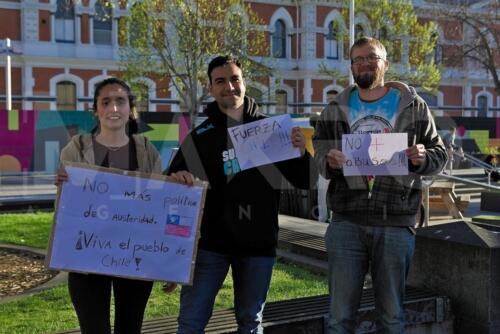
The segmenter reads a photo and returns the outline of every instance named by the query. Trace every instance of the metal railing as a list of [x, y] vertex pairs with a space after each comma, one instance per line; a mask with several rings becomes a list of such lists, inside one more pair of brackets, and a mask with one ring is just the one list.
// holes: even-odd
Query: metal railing
[[445, 179], [456, 182], [464, 183], [465, 184], [477, 186], [486, 189], [496, 191], [500, 191], [500, 187], [489, 184], [487, 184], [477, 181], [471, 180], [467, 178], [461, 177], [440, 173], [434, 177]]

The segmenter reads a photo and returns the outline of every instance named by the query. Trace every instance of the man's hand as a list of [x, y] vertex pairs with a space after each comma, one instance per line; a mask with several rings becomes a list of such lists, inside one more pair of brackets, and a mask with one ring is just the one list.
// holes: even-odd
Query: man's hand
[[422, 144], [416, 144], [406, 149], [406, 153], [412, 164], [416, 166], [419, 166], [425, 163], [426, 159], [426, 149], [424, 145]]
[[68, 175], [64, 167], [62, 166], [60, 166], [55, 177], [55, 179], [54, 184], [58, 187], [62, 186], [62, 183], [68, 181]]
[[306, 140], [302, 132], [299, 127], [294, 127], [292, 128], [291, 137], [292, 145], [299, 148], [302, 157], [305, 153], [305, 148]]
[[334, 149], [330, 149], [326, 156], [327, 160], [328, 166], [333, 169], [341, 169], [346, 160], [344, 155], [341, 151]]
[[176, 181], [183, 184], [190, 186], [192, 186], [194, 183], [194, 175], [187, 171], [179, 171], [168, 175], [171, 177]]

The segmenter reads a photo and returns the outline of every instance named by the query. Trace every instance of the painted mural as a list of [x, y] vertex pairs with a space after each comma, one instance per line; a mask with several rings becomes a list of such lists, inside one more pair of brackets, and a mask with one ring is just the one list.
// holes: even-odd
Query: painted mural
[[[81, 111], [75, 112], [69, 111], [65, 112], [24, 110], [14, 110], [10, 111], [0, 110], [0, 172], [22, 172], [31, 171], [52, 173], [58, 168], [60, 151], [67, 144], [71, 137], [79, 133], [88, 133], [95, 127], [95, 119], [92, 112]], [[162, 166], [166, 167], [170, 161], [173, 151], [189, 132], [189, 114], [175, 113], [140, 113], [140, 127], [139, 131], [153, 143], [160, 153], [162, 158]]]
[[482, 158], [483, 155], [494, 154], [500, 154], [500, 118], [472, 117], [436, 117], [436, 122], [439, 132], [442, 136], [446, 135], [451, 127], [455, 127], [457, 130], [455, 143], [462, 147], [465, 152]]
[[[95, 120], [92, 112], [80, 111], [74, 112], [40, 111], [30, 110], [10, 111], [0, 110], [0, 172], [9, 173], [32, 171], [53, 173], [58, 167], [60, 151], [68, 142], [73, 135], [80, 133], [88, 133], [95, 127]], [[436, 122], [440, 133], [443, 137], [452, 126], [457, 128], [456, 143], [460, 145], [465, 152], [480, 156], [492, 153], [500, 147], [500, 118], [442, 117], [437, 117]], [[161, 154], [163, 168], [167, 167], [175, 149], [188, 133], [189, 129], [189, 114], [165, 112], [140, 113], [140, 132], [152, 142]]]

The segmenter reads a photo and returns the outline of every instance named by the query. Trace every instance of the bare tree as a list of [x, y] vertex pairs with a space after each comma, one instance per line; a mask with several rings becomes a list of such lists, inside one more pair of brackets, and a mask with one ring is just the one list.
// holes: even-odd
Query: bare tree
[[480, 65], [491, 76], [495, 85], [495, 92], [500, 95], [500, 83], [498, 70], [500, 66], [500, 2], [496, 0], [484, 1], [473, 4], [464, 4], [460, 6], [436, 9], [434, 12], [439, 14], [439, 19], [446, 21], [454, 21], [463, 23], [455, 26], [454, 34], [464, 37], [453, 45], [453, 52], [449, 52], [443, 55], [443, 62], [452, 65], [461, 66], [465, 65], [464, 60], [469, 59], [474, 66]]

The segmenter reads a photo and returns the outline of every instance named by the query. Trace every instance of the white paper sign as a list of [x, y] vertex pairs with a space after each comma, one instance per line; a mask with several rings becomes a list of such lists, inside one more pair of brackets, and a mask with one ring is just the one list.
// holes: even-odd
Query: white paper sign
[[344, 134], [342, 137], [342, 151], [346, 158], [346, 161], [343, 166], [343, 172], [345, 176], [360, 175], [408, 175], [408, 159], [405, 151], [408, 147], [407, 143], [407, 133], [385, 133], [380, 134]]
[[290, 135], [294, 126], [292, 121], [290, 115], [283, 115], [281, 116], [271, 117], [237, 126], [228, 128], [229, 135], [232, 141], [236, 156], [238, 160], [240, 169], [243, 170], [263, 165], [294, 158], [300, 157], [300, 148], [293, 147]]
[[77, 164], [66, 165], [69, 180], [64, 183], [59, 197], [49, 251], [48, 267], [55, 269], [80, 272], [96, 273], [141, 279], [167, 281], [190, 284], [192, 280], [193, 261], [196, 251], [200, 223], [206, 188], [200, 184], [190, 187], [165, 181], [165, 177], [157, 175], [153, 178], [137, 177], [134, 172], [123, 173], [104, 171], [101, 167], [84, 168]]

